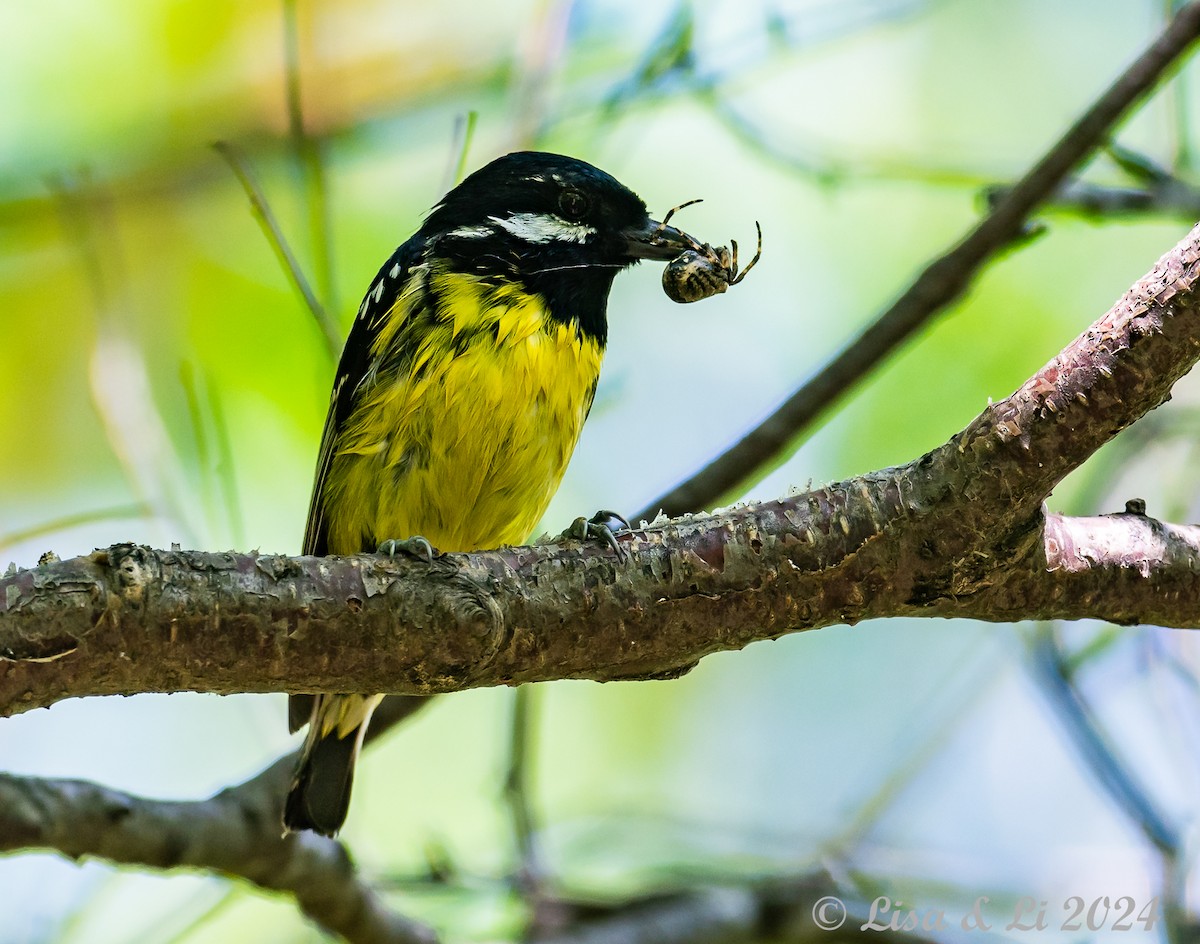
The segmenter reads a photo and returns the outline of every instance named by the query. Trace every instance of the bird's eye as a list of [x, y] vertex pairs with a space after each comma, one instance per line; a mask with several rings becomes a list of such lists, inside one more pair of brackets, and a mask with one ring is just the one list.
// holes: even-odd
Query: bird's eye
[[579, 191], [573, 190], [566, 190], [559, 196], [559, 209], [566, 218], [572, 220], [580, 220], [586, 215], [589, 205], [587, 197]]

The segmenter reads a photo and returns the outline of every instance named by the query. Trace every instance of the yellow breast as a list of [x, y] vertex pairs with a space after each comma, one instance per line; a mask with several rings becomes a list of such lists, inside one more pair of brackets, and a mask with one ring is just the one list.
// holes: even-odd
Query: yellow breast
[[387, 315], [372, 352], [374, 358], [403, 349], [397, 368], [368, 378], [336, 445], [324, 495], [330, 554], [373, 550], [382, 540], [423, 535], [438, 549], [464, 551], [524, 542], [541, 517], [561, 479], [591, 405], [603, 353], [599, 345], [572, 326], [550, 318], [543, 299], [509, 286], [494, 286], [462, 273], [419, 273]]

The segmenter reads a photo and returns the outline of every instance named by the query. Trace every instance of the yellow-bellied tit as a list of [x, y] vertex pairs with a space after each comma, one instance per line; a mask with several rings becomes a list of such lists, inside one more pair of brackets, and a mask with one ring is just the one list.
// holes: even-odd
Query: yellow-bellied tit
[[[688, 234], [650, 219], [643, 201], [611, 176], [582, 161], [549, 153], [523, 152], [503, 156], [472, 174], [441, 199], [420, 228], [382, 267], [361, 305], [339, 363], [320, 449], [304, 544], [305, 555], [345, 555], [374, 551], [386, 542], [423, 538], [442, 551], [470, 551], [523, 542], [538, 522], [559, 484], [593, 400], [607, 337], [607, 299], [616, 273], [642, 259], [666, 261], [698, 245]], [[370, 717], [383, 695], [292, 695], [289, 714], [293, 731], [307, 722], [309, 729], [284, 813], [284, 828], [334, 835], [345, 822], [355, 761]]]

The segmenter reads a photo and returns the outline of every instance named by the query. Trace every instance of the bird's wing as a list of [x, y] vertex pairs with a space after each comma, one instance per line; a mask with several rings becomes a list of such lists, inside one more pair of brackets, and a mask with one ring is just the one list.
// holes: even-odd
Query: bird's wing
[[367, 377], [371, 366], [371, 350], [384, 320], [382, 316], [394, 305], [414, 266], [419, 262], [425, 242], [417, 237], [413, 237], [397, 249], [380, 270], [363, 300], [344, 347], [333, 386], [329, 408], [322, 435], [303, 545], [303, 554], [321, 556], [328, 554], [327, 525], [325, 520], [323, 494], [337, 439], [351, 413], [357, 390]]
[[[322, 434], [303, 545], [303, 554], [321, 556], [328, 554], [328, 530], [324, 512], [323, 493], [338, 437], [352, 410], [356, 392], [368, 375], [371, 365], [371, 349], [384, 321], [382, 317], [394, 304], [421, 256], [425, 243], [416, 236], [398, 248], [381, 268], [362, 302], [344, 347], [333, 386], [328, 412]], [[295, 732], [309, 722], [316, 700], [312, 694], [290, 694], [288, 710], [290, 732]]]

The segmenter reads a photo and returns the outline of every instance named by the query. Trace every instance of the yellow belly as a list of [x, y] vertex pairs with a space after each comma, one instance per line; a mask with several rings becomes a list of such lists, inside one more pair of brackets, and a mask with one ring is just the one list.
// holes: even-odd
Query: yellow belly
[[[440, 550], [464, 551], [524, 542], [543, 514], [562, 477], [591, 404], [602, 356], [601, 346], [574, 328], [548, 318], [541, 297], [484, 284], [470, 276], [435, 272], [397, 302], [377, 340], [374, 355], [402, 342], [415, 352], [395, 375], [381, 374], [369, 380], [336, 445], [324, 495], [330, 554], [345, 554], [374, 549], [382, 540], [422, 535]], [[438, 319], [421, 309], [422, 289], [440, 298]]]

